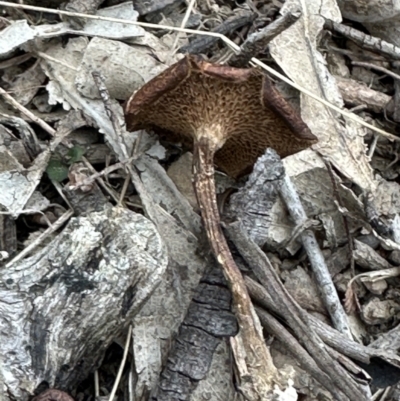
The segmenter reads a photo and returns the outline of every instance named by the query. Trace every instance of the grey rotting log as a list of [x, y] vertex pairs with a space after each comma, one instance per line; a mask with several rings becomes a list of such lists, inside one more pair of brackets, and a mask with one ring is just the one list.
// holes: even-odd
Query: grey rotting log
[[[125, 209], [106, 207], [103, 211], [90, 213], [86, 216], [72, 219], [64, 231], [40, 252], [0, 272], [0, 326], [4, 328], [0, 345], [0, 358], [2, 362], [3, 385], [7, 388], [5, 400], [16, 399], [26, 401], [40, 383], [46, 382], [51, 386], [70, 391], [91, 371], [97, 366], [108, 346], [127, 326], [159, 283], [167, 265], [166, 249], [154, 225], [143, 216]], [[24, 343], [30, 347], [19, 346]]]
[[215, 350], [223, 338], [236, 335], [237, 331], [236, 319], [231, 311], [231, 296], [221, 272], [216, 265], [205, 276], [201, 281], [195, 293], [172, 349], [169, 353], [168, 361], [160, 377], [156, 392], [152, 396], [152, 400], [163, 401], [172, 401], [178, 398], [182, 401], [189, 401], [193, 392], [199, 381], [204, 379], [210, 367]]

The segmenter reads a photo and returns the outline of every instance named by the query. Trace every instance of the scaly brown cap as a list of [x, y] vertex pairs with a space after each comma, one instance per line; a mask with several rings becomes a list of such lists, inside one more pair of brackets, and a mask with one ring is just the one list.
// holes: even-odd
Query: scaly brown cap
[[236, 177], [249, 171], [259, 156], [263, 154], [267, 146], [275, 149], [280, 156], [284, 157], [304, 149], [317, 142], [317, 138], [311, 132], [299, 115], [285, 100], [265, 74], [254, 68], [242, 69], [208, 63], [196, 56], [189, 55], [170, 67], [147, 83], [128, 100], [125, 107], [125, 113], [128, 130], [132, 131], [145, 128], [152, 128], [174, 133], [174, 141], [177, 133], [186, 143], [189, 138], [191, 142], [206, 138], [216, 152], [214, 160], [217, 166], [229, 175]]

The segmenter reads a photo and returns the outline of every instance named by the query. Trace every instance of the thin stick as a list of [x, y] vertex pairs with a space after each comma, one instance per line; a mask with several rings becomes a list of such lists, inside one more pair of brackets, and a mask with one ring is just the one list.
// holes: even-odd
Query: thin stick
[[16, 56], [10, 59], [5, 60], [0, 62], [0, 70], [3, 69], [4, 69], [21, 64], [33, 57], [34, 56], [30, 53], [26, 53], [19, 56]]
[[322, 384], [331, 392], [335, 399], [342, 401], [347, 400], [367, 400], [364, 396], [357, 385], [348, 374], [346, 374], [341, 366], [329, 356], [323, 343], [310, 326], [308, 317], [289, 294], [281, 282], [276, 272], [265, 254], [241, 229], [239, 222], [229, 224], [227, 228], [229, 236], [244, 259], [252, 268], [252, 270], [256, 276], [272, 298], [278, 300], [280, 304], [285, 306], [284, 315], [287, 322], [296, 335], [298, 339], [305, 339], [302, 343], [318, 365], [330, 378]]
[[56, 63], [73, 71], [78, 72], [78, 69], [71, 65], [63, 62], [63, 61], [50, 56], [43, 52], [39, 51], [37, 51], [36, 54], [40, 56], [40, 57], [53, 63]]
[[[329, 314], [336, 329], [347, 336], [352, 340], [352, 337], [348, 322], [347, 317], [341, 304], [335, 287], [321, 251], [314, 234], [311, 230], [305, 230], [301, 235], [301, 239], [310, 261], [311, 267], [319, 287], [322, 298]], [[282, 181], [282, 185], [279, 189], [281, 195], [285, 202], [291, 216], [297, 225], [304, 223], [308, 219], [304, 210], [299, 197], [289, 177], [286, 174]]]
[[65, 213], [55, 222], [38, 237], [29, 245], [21, 251], [18, 255], [5, 265], [5, 268], [9, 268], [13, 264], [22, 259], [34, 250], [42, 241], [59, 228], [67, 221], [72, 217], [74, 213], [73, 210], [69, 210]]
[[[190, 0], [190, 2], [188, 6], [184, 17], [181, 24], [181, 28], [185, 28], [185, 27], [193, 9], [194, 5], [196, 0]], [[172, 45], [170, 53], [168, 58], [172, 57], [175, 53], [177, 45], [181, 35], [180, 36], [180, 32], [178, 32]]]
[[[213, 32], [200, 31], [191, 29], [140, 22], [116, 18], [106, 17], [95, 15], [58, 10], [21, 4], [16, 4], [3, 1], [0, 1], [0, 6], [5, 6], [19, 9], [23, 9], [62, 15], [92, 19], [97, 20], [108, 21], [145, 27], [161, 30], [162, 29], [173, 31], [212, 36], [220, 39], [235, 51], [240, 52], [241, 50], [239, 46], [225, 36], [219, 33]], [[365, 127], [370, 129], [393, 141], [400, 141], [400, 137], [393, 135], [364, 121], [353, 113], [346, 111], [309, 91], [273, 69], [265, 64], [254, 56], [250, 61], [293, 87], [317, 101]]]
[[33, 113], [19, 103], [2, 88], [0, 86], [0, 94], [14, 107], [27, 117], [33, 122], [39, 125], [41, 128], [52, 136], [54, 136], [56, 132], [56, 130], [49, 125], [43, 120], [39, 118]]
[[109, 401], [113, 401], [115, 395], [119, 385], [119, 383], [121, 379], [123, 371], [126, 361], [129, 349], [131, 337], [132, 335], [132, 325], [129, 325], [129, 327], [124, 349], [123, 357], [121, 363], [111, 392], [109, 397]]
[[[136, 399], [135, 394], [135, 390], [134, 392], [135, 387], [134, 382], [134, 371], [135, 365], [134, 363], [135, 359], [136, 358], [132, 357], [129, 371], [128, 382], [128, 391], [129, 397], [128, 401], [133, 401]], [[134, 344], [134, 340], [132, 343], [132, 351], [131, 351], [133, 356], [135, 355]]]
[[363, 67], [371, 69], [374, 69], [388, 75], [397, 80], [400, 80], [400, 75], [397, 74], [383, 67], [376, 65], [372, 63], [362, 62], [356, 61], [352, 61], [352, 65], [357, 66]]
[[287, 352], [296, 360], [303, 369], [322, 384], [328, 380], [329, 380], [329, 376], [323, 372], [314, 360], [298, 341], [277, 319], [264, 309], [256, 306], [256, 311], [260, 319], [263, 326], [271, 336], [272, 335], [282, 343], [286, 353]]
[[394, 45], [381, 39], [368, 35], [356, 29], [328, 19], [325, 20], [324, 28], [335, 31], [346, 37], [354, 42], [364, 49], [366, 49], [384, 56], [391, 59], [400, 60], [400, 47]]
[[126, 165], [126, 164], [131, 163], [134, 158], [134, 157], [129, 158], [129, 159], [122, 162], [119, 162], [112, 165], [103, 169], [102, 171], [94, 173], [75, 185], [69, 185], [70, 189], [77, 189], [83, 186], [91, 185], [97, 178], [102, 177], [109, 174], [114, 171], [119, 169], [123, 169]]
[[278, 18], [259, 31], [250, 34], [246, 40], [241, 44], [241, 52], [233, 55], [229, 62], [230, 65], [236, 67], [245, 67], [254, 55], [264, 51], [272, 40], [273, 39], [296, 22], [300, 18], [301, 14], [298, 10], [293, 12], [289, 12]]
[[119, 197], [118, 206], [123, 206], [124, 202], [124, 198], [126, 194], [126, 192], [128, 188], [128, 186], [131, 180], [129, 173], [128, 173], [125, 178], [121, 192]]

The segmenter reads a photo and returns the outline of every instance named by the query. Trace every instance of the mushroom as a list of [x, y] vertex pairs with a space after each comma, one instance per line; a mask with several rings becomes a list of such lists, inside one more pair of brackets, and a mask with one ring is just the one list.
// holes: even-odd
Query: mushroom
[[233, 259], [221, 228], [216, 198], [214, 178], [214, 163], [223, 171], [231, 176], [236, 177], [248, 172], [267, 147], [273, 148], [283, 157], [297, 152], [315, 143], [316, 138], [299, 116], [289, 105], [274, 87], [270, 80], [260, 70], [253, 68], [242, 69], [209, 63], [196, 56], [188, 55], [147, 83], [128, 100], [125, 107], [125, 114], [128, 130], [132, 131], [145, 128], [154, 128], [169, 133], [174, 140], [179, 139], [186, 143], [192, 142], [193, 150], [194, 187], [206, 232], [214, 255], [222, 267], [233, 296], [233, 306], [241, 332], [246, 353], [246, 360], [251, 362], [249, 371], [254, 377], [256, 369], [264, 377], [260, 380], [268, 381], [268, 370], [274, 370], [264, 339], [241, 273]]

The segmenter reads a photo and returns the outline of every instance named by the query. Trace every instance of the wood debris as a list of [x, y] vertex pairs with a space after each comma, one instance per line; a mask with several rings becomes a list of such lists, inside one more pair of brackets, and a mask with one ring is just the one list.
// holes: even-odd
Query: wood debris
[[[57, 0], [0, 3], [0, 362], [0, 401], [110, 399], [219, 401], [236, 399], [313, 400], [400, 400], [400, 332], [399, 276], [400, 270], [400, 154], [398, 129], [400, 118], [399, 10], [394, 2], [325, 0], [250, 1], [112, 0], [68, 0], [62, 8]], [[244, 103], [226, 119], [246, 124], [240, 135], [244, 138], [253, 125], [269, 130], [278, 140], [260, 143], [250, 160], [234, 155], [227, 139], [225, 149], [213, 149], [215, 165], [209, 159], [210, 174], [215, 175], [214, 215], [211, 244], [207, 243], [199, 211], [190, 182], [191, 146], [182, 136], [172, 141], [163, 111], [166, 106], [177, 107], [189, 98], [185, 92], [151, 110], [163, 130], [147, 125], [126, 127], [123, 107], [128, 98], [173, 66], [188, 63], [199, 84], [206, 82], [206, 91], [220, 94], [207, 112], [207, 95], [202, 101], [206, 114], [219, 113], [225, 100], [216, 78], [231, 80], [237, 67], [242, 68], [234, 94], [238, 99], [248, 80], [263, 88], [246, 101], [275, 107], [277, 97], [303, 120], [308, 131], [306, 143], [286, 153], [279, 144], [279, 121], [262, 125], [263, 106], [246, 116]], [[238, 297], [231, 301], [232, 277], [226, 282], [211, 251], [216, 231], [220, 240], [224, 230], [230, 239], [224, 248], [242, 281], [251, 330], [257, 331], [257, 344], [243, 334], [243, 322], [235, 318]], [[265, 393], [253, 384], [267, 377], [269, 388]], [[254, 365], [266, 354], [270, 371]], [[194, 165], [202, 154], [203, 143], [194, 147]], [[302, 129], [286, 114], [300, 139]], [[200, 102], [198, 91], [188, 102]], [[197, 198], [204, 201], [198, 184]]]

